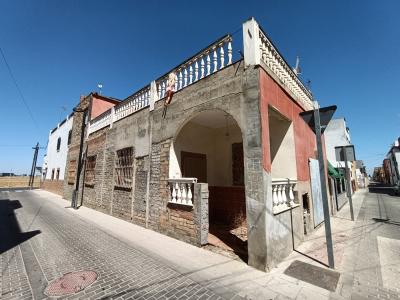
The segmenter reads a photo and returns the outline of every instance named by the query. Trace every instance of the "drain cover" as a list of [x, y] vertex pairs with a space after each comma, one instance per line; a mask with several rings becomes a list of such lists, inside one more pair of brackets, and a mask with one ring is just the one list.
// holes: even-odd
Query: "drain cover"
[[72, 272], [65, 274], [61, 277], [52, 281], [45, 290], [45, 294], [48, 296], [64, 296], [76, 293], [84, 289], [90, 285], [97, 280], [97, 273], [93, 271], [80, 271], [78, 272]]

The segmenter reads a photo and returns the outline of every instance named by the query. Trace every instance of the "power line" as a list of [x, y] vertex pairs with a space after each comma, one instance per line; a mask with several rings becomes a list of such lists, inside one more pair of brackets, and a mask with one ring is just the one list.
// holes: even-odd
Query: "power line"
[[27, 103], [23, 94], [13, 73], [9, 64], [8, 63], [4, 53], [1, 47], [0, 46], [0, 51], [7, 68], [9, 73], [18, 92], [33, 122], [38, 130], [39, 130], [38, 124], [35, 119]]

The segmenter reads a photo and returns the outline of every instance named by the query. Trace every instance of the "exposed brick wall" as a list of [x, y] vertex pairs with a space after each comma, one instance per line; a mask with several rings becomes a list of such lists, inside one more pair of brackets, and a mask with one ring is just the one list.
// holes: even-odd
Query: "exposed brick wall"
[[41, 188], [48, 191], [63, 196], [64, 182], [63, 180], [44, 180], [46, 181], [42, 182]]
[[134, 195], [133, 210], [133, 214], [132, 218], [133, 222], [142, 226], [145, 226], [146, 218], [146, 192], [148, 169], [149, 160], [148, 162], [148, 156], [143, 157], [139, 157], [135, 159], [135, 184]]
[[[79, 151], [81, 138], [82, 128], [84, 124], [84, 113], [78, 111], [74, 113], [71, 137], [71, 141], [68, 152], [66, 164], [65, 175], [64, 185], [63, 198], [70, 200], [72, 199], [72, 194], [76, 184], [68, 184], [68, 175], [69, 163], [72, 159], [78, 161], [79, 157]], [[76, 107], [78, 110], [82, 109], [86, 109], [90, 106], [91, 97], [84, 97], [81, 101]], [[77, 177], [77, 171], [76, 174]]]
[[95, 173], [94, 181], [94, 185], [89, 185], [85, 184], [85, 177], [82, 178], [83, 182], [83, 198], [82, 204], [89, 207], [96, 209], [100, 206], [101, 198], [101, 189], [99, 188], [102, 184], [104, 176], [103, 175], [103, 167], [104, 147], [106, 139], [106, 130], [102, 130], [97, 132], [93, 135], [87, 140], [87, 149], [83, 151], [87, 151], [86, 157], [91, 156], [96, 156]]

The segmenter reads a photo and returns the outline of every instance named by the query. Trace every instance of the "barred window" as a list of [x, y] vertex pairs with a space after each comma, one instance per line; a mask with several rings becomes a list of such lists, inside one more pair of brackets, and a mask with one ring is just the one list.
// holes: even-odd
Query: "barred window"
[[60, 168], [57, 168], [56, 175], [56, 180], [59, 180], [60, 174]]
[[133, 147], [128, 147], [130, 148], [125, 148], [117, 151], [115, 169], [115, 187], [126, 189], [132, 189], [133, 169]]
[[87, 157], [87, 158], [85, 174], [85, 185], [88, 186], [94, 186], [95, 171], [96, 161], [96, 156], [91, 156]]
[[76, 160], [72, 160], [69, 162], [68, 171], [68, 184], [73, 184], [75, 183], [75, 179], [77, 164]]

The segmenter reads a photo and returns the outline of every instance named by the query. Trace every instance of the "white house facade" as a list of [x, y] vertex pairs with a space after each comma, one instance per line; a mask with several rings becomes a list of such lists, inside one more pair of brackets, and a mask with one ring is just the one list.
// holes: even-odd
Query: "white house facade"
[[44, 159], [43, 168], [43, 183], [42, 188], [61, 194], [63, 184], [66, 162], [68, 152], [68, 148], [71, 138], [73, 119], [73, 114], [71, 114], [50, 131], [48, 140], [47, 151]]

